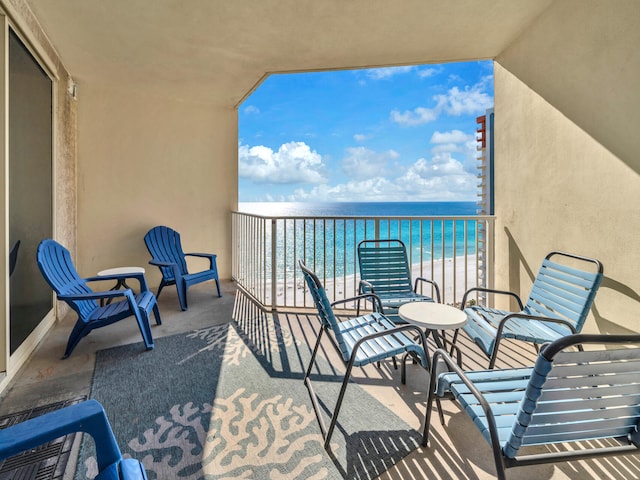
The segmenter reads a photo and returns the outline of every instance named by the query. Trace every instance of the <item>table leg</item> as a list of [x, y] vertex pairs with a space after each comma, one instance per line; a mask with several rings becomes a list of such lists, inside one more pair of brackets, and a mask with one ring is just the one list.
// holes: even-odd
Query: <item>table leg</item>
[[[435, 330], [427, 330], [427, 335], [431, 333], [433, 337], [437, 347], [446, 351], [446, 345], [447, 341], [446, 336], [446, 331], [444, 330], [439, 331]], [[451, 344], [450, 356], [454, 357], [455, 344], [455, 340], [458, 333], [458, 329], [455, 330]], [[461, 353], [460, 349], [457, 349], [457, 362], [460, 367], [462, 367], [462, 362]]]
[[[430, 333], [431, 334], [437, 347], [441, 349], [444, 348], [443, 339], [442, 337], [441, 339], [440, 333], [436, 330], [432, 330], [428, 329], [426, 333], [427, 333], [427, 337]], [[443, 336], [444, 338], [444, 332], [442, 332]], [[445, 341], [446, 343], [446, 338]]]
[[[125, 289], [129, 289], [130, 288], [127, 284], [125, 280], [126, 279], [118, 279], [116, 285], [109, 290], [111, 291], [118, 290], [124, 287]], [[108, 305], [112, 302], [112, 299], [108, 299], [106, 302], [107, 306]], [[105, 304], [104, 299], [101, 299], [100, 304], [102, 306]]]

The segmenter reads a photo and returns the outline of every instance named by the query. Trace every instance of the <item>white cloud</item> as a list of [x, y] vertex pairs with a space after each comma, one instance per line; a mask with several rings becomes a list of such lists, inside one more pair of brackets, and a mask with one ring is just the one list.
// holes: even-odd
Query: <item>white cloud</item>
[[468, 172], [477, 172], [477, 159], [478, 155], [476, 139], [474, 134], [467, 134], [460, 130], [452, 130], [447, 132], [434, 132], [429, 142], [435, 146], [430, 150], [433, 155], [459, 153], [463, 159], [462, 164]]
[[397, 182], [408, 186], [412, 195], [425, 200], [437, 199], [442, 200], [474, 200], [476, 197], [478, 181], [475, 174], [465, 171], [463, 164], [449, 154], [436, 154], [431, 160], [421, 159], [417, 160]]
[[466, 172], [462, 164], [449, 154], [440, 154], [434, 156], [431, 160], [419, 159], [405, 171], [402, 175], [392, 178], [385, 176], [380, 176], [364, 179], [355, 179], [336, 185], [325, 184], [316, 186], [309, 190], [299, 189], [287, 197], [288, 201], [392, 201], [440, 201], [444, 200], [455, 201], [476, 201], [477, 185], [478, 181], [475, 174]]
[[431, 152], [435, 154], [439, 153], [464, 152], [465, 148], [459, 144], [453, 143], [440, 143], [431, 149]]
[[314, 151], [304, 142], [290, 142], [280, 146], [277, 152], [268, 147], [262, 145], [250, 147], [246, 145], [239, 145], [239, 176], [250, 180], [256, 183], [267, 183], [282, 184], [301, 183], [316, 184], [325, 182], [324, 165], [321, 155]]
[[483, 85], [479, 84], [470, 88], [466, 87], [462, 91], [456, 87], [451, 88], [446, 95], [438, 95], [434, 97], [438, 102], [438, 106], [449, 114], [455, 116], [466, 114], [470, 115], [483, 113], [489, 108], [493, 107], [493, 100], [491, 96], [483, 91]]
[[452, 130], [447, 132], [443, 132], [435, 131], [432, 136], [430, 142], [435, 144], [454, 143], [463, 143], [468, 141], [474, 139], [474, 136], [467, 134], [460, 130]]
[[248, 106], [244, 108], [244, 113], [249, 114], [259, 114], [260, 112], [259, 108], [256, 107], [252, 105], [248, 105]]
[[385, 172], [390, 161], [398, 158], [399, 154], [393, 150], [389, 150], [385, 152], [378, 152], [362, 147], [353, 147], [347, 149], [347, 156], [343, 159], [342, 170], [349, 177], [355, 179], [366, 179], [383, 174]]
[[346, 183], [331, 186], [329, 185], [319, 185], [313, 188], [308, 192], [303, 189], [297, 189], [293, 194], [288, 197], [288, 201], [308, 201], [329, 202], [352, 201], [383, 201], [389, 198], [389, 192], [394, 190], [394, 185], [385, 178], [380, 177], [373, 179], [369, 179], [358, 181], [350, 181]]
[[493, 97], [485, 91], [490, 82], [488, 81], [493, 77], [489, 76], [472, 86], [467, 86], [463, 89], [456, 87], [449, 89], [446, 94], [436, 95], [433, 98], [436, 104], [434, 108], [418, 107], [412, 110], [407, 110], [401, 113], [397, 110], [391, 111], [391, 119], [398, 124], [408, 126], [414, 126], [423, 124], [434, 121], [443, 113], [453, 116], [459, 116], [464, 114], [471, 115], [484, 113], [487, 109], [493, 107]]
[[366, 70], [366, 76], [374, 80], [377, 80], [389, 78], [395, 75], [408, 73], [416, 68], [413, 66], [402, 66], [398, 67], [388, 67], [372, 69]]
[[418, 72], [418, 76], [421, 78], [429, 78], [434, 76], [442, 72], [444, 68], [440, 67], [436, 68], [432, 67], [426, 67], [428, 68], [420, 69]]
[[391, 119], [396, 123], [407, 126], [415, 126], [431, 122], [436, 120], [439, 114], [439, 111], [435, 109], [430, 109], [422, 107], [418, 107], [411, 111], [406, 111], [402, 113], [396, 110], [391, 111]]
[[372, 138], [372, 135], [368, 134], [354, 134], [354, 140], [358, 142], [363, 142]]

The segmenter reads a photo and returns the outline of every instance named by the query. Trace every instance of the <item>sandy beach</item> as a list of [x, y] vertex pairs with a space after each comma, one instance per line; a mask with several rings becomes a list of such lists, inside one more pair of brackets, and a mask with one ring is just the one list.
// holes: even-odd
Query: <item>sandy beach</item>
[[[434, 281], [439, 285], [441, 295], [444, 303], [452, 304], [461, 301], [463, 295], [466, 290], [477, 285], [477, 259], [475, 254], [442, 260], [441, 259], [420, 263], [412, 263], [412, 272], [413, 278], [422, 277]], [[303, 299], [303, 279], [301, 274], [297, 274], [295, 280], [288, 280], [285, 287], [284, 283], [277, 285], [277, 305], [294, 307], [309, 306], [313, 304], [307, 293], [307, 299]], [[357, 294], [359, 275], [351, 274], [334, 279], [328, 277], [323, 283], [331, 301], [352, 297]], [[429, 285], [425, 283], [425, 294], [432, 295]], [[320, 279], [323, 280], [321, 270], [319, 273]], [[270, 291], [268, 286], [266, 291]]]

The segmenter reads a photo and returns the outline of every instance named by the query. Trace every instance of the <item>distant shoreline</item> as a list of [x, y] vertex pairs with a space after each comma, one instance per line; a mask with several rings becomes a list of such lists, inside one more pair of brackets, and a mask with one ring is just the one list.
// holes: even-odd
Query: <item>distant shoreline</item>
[[[412, 275], [414, 279], [421, 276], [430, 280], [434, 280], [438, 285], [444, 302], [449, 303], [460, 302], [466, 290], [476, 286], [477, 270], [477, 256], [469, 253], [466, 257], [466, 264], [464, 255], [455, 257], [455, 263], [453, 257], [444, 260], [438, 259], [422, 263], [422, 271], [419, 263], [412, 263]], [[325, 280], [324, 286], [331, 301], [347, 298], [356, 295], [357, 286], [359, 279], [359, 275], [349, 274], [338, 277], [334, 283], [333, 278]], [[300, 298], [303, 287], [303, 280], [301, 272], [297, 272], [295, 286], [293, 279], [288, 279], [286, 286], [279, 282], [276, 294], [278, 303], [285, 300], [285, 293], [287, 301], [292, 301], [293, 297]], [[432, 295], [426, 283], [424, 294]], [[456, 281], [455, 296], [454, 295], [454, 277]], [[466, 266], [467, 278], [465, 284], [465, 264]], [[455, 277], [454, 274], [454, 263], [455, 265]]]

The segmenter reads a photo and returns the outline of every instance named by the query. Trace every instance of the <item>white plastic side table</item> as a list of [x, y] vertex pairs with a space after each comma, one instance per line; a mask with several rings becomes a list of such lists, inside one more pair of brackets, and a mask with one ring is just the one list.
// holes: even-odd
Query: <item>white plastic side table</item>
[[[467, 316], [463, 311], [455, 307], [445, 304], [429, 302], [411, 302], [405, 304], [400, 307], [398, 313], [399, 317], [409, 323], [425, 329], [427, 335], [431, 333], [438, 348], [444, 348], [444, 331], [458, 329], [465, 325], [467, 321]], [[439, 332], [443, 332], [442, 339]]]

